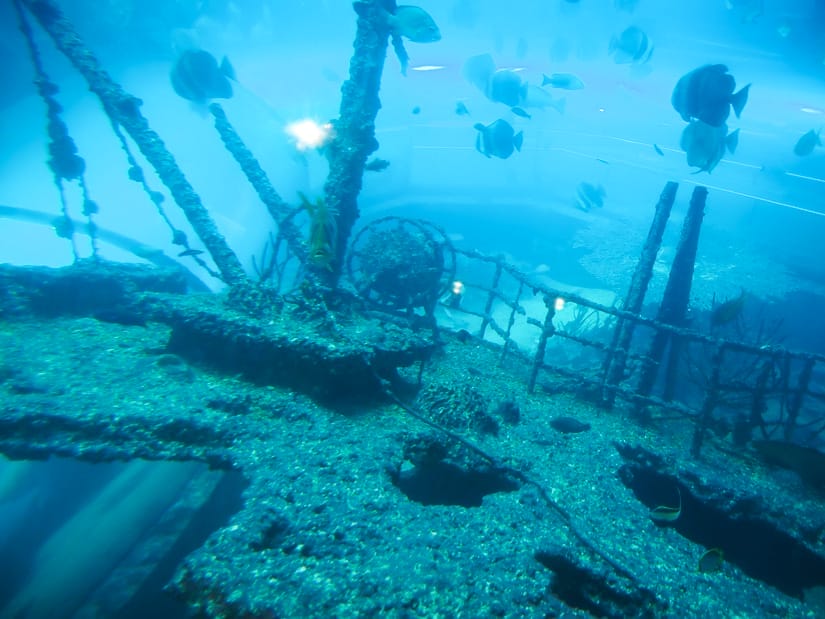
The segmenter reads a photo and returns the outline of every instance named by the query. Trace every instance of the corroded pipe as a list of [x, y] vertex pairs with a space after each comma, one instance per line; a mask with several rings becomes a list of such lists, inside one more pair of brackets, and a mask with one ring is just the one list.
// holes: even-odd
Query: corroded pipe
[[238, 285], [248, 281], [240, 261], [219, 232], [207, 210], [157, 133], [150, 129], [148, 122], [140, 112], [141, 101], [124, 90], [101, 66], [98, 60], [85, 45], [58, 6], [51, 0], [18, 0], [31, 12], [59, 49], [88, 82], [90, 90], [98, 96], [107, 114], [127, 131], [168, 189], [216, 264], [224, 282], [230, 285]]
[[349, 69], [349, 77], [341, 88], [342, 97], [338, 118], [333, 123], [336, 138], [326, 147], [330, 170], [324, 189], [326, 205], [331, 213], [337, 213], [337, 235], [332, 269], [310, 265], [316, 276], [329, 284], [334, 284], [340, 274], [350, 234], [359, 216], [357, 197], [361, 190], [364, 168], [367, 159], [379, 146], [375, 136], [375, 119], [381, 107], [379, 92], [390, 32], [386, 0], [366, 0], [359, 11], [356, 34]]
[[[631, 283], [623, 304], [623, 310], [637, 314], [641, 311], [648, 286], [653, 274], [656, 257], [660, 248], [665, 229], [675, 200], [678, 184], [671, 181], [665, 185], [655, 209], [655, 214], [638, 263], [634, 272]], [[615, 329], [610, 353], [605, 364], [605, 383], [613, 387], [623, 379], [626, 368], [627, 356], [635, 327], [634, 323], [620, 318]], [[612, 407], [616, 392], [612, 390], [603, 390], [603, 400], [606, 406]]]
[[296, 255], [299, 260], [305, 261], [307, 256], [307, 249], [302, 239], [300, 230], [289, 218], [291, 209], [283, 200], [275, 189], [258, 161], [242, 140], [229, 121], [222, 107], [218, 103], [213, 103], [208, 107], [214, 118], [216, 128], [227, 150], [231, 153], [277, 225], [280, 233], [286, 240], [292, 253]]
[[[699, 186], [694, 189], [688, 211], [685, 217], [679, 241], [657, 317], [657, 322], [684, 327], [688, 307], [701, 227], [708, 190], [704, 187]], [[673, 340], [673, 334], [658, 329], [650, 345], [647, 364], [642, 373], [638, 386], [638, 392], [643, 395], [649, 395], [652, 391], [667, 344]]]

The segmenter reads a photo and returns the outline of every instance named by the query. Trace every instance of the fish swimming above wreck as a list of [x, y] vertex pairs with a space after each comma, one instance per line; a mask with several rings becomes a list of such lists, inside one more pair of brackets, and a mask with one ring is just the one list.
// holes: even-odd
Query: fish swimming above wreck
[[717, 327], [731, 323], [739, 319], [742, 314], [744, 308], [746, 296], [744, 288], [738, 296], [717, 304], [714, 295], [714, 306], [711, 312], [710, 319], [711, 327]]
[[702, 66], [686, 74], [678, 80], [670, 99], [674, 108], [686, 122], [697, 119], [715, 127], [721, 126], [728, 119], [732, 107], [737, 118], [741, 115], [743, 109], [748, 100], [749, 84], [734, 94], [736, 83], [734, 77], [728, 73], [728, 67], [722, 64]]
[[[0, 568], [11, 574], [0, 595], [0, 618], [41, 616], [153, 616], [344, 617], [376, 614], [467, 617], [508, 616], [748, 617], [765, 609], [780, 617], [822, 616], [817, 598], [825, 584], [825, 555], [823, 486], [825, 343], [816, 331], [825, 308], [819, 253], [823, 149], [799, 160], [790, 152], [800, 135], [825, 123], [789, 76], [796, 68], [765, 46], [732, 44], [705, 9], [641, 0], [638, 19], [664, 45], [654, 74], [633, 63], [620, 67], [606, 54], [608, 37], [631, 23], [615, 0], [541, 0], [536, 11], [488, 0], [432, 0], [423, 5], [443, 28], [444, 46], [413, 43], [428, 36], [399, 27], [396, 0], [366, 0], [363, 18], [346, 2], [175, 2], [122, 19], [133, 0], [97, 3], [92, 30], [113, 67], [82, 46], [57, 0], [14, 0], [22, 26], [9, 40], [25, 88], [3, 118], [10, 127], [0, 185], [1, 259], [43, 266], [0, 265], [0, 454], [0, 487]], [[723, 57], [746, 84], [746, 66], [768, 77], [748, 113], [742, 162], [719, 162], [739, 135], [734, 117], [716, 127], [696, 118], [684, 123], [666, 104], [680, 75]], [[229, 101], [189, 86], [183, 102], [167, 81], [181, 50], [165, 53], [170, 21], [190, 24], [233, 94]], [[488, 48], [500, 65], [481, 59], [468, 84], [459, 74], [465, 58]], [[421, 54], [402, 80], [393, 55], [401, 44]], [[122, 57], [100, 40], [105, 24], [121, 26]], [[550, 61], [547, 54], [558, 36], [570, 36], [570, 61]], [[684, 128], [687, 158], [715, 176], [691, 177], [678, 146]], [[5, 203], [21, 201], [40, 222], [11, 218]], [[772, 463], [806, 472], [817, 487], [807, 488]], [[239, 82], [220, 67], [224, 46], [237, 66]], [[109, 225], [134, 233], [140, 242], [104, 234]], [[450, 15], [472, 22], [474, 10], [482, 21], [464, 33]], [[571, 99], [568, 118], [542, 108], [561, 109], [562, 94]], [[192, 100], [209, 103], [208, 116], [192, 115]], [[741, 284], [749, 287], [743, 310], [735, 305]]]
[[[387, 21], [394, 35], [403, 37], [415, 43], [429, 43], [441, 41], [441, 32], [433, 18], [422, 8], [410, 5], [398, 5], [394, 12], [387, 15]], [[367, 15], [369, 4], [360, 0], [353, 3], [353, 7], [360, 16]]]
[[219, 98], [228, 99], [233, 96], [233, 88], [230, 80], [235, 80], [234, 70], [226, 57], [219, 64], [213, 55], [201, 49], [190, 49], [181, 53], [174, 65], [170, 75], [172, 86], [176, 93], [183, 98], [196, 103], [204, 103], [211, 99]]
[[364, 166], [365, 171], [379, 172], [384, 170], [390, 166], [390, 161], [380, 158], [376, 157], [367, 162]]
[[632, 64], [641, 65], [647, 63], [650, 59], [654, 50], [654, 46], [646, 32], [636, 26], [630, 26], [618, 34], [612, 37], [609, 44], [608, 52], [616, 64]]
[[511, 107], [519, 106], [524, 102], [526, 95], [526, 90], [527, 86], [516, 72], [509, 69], [498, 69], [492, 75], [487, 85], [485, 94], [491, 101], [503, 103]]
[[512, 126], [506, 120], [499, 119], [487, 126], [477, 122], [473, 127], [479, 132], [476, 142], [476, 150], [489, 158], [494, 157], [505, 159], [511, 156], [515, 150], [520, 151], [523, 143], [523, 132], [516, 133]]
[[817, 146], [822, 146], [822, 143], [820, 135], [820, 130], [811, 129], [798, 139], [794, 147], [794, 154], [800, 157], [804, 157], [810, 155]]
[[680, 147], [686, 152], [688, 165], [699, 168], [696, 173], [704, 171], [711, 172], [722, 159], [726, 152], [735, 153], [738, 144], [739, 128], [729, 134], [727, 125], [715, 126], [706, 123], [700, 120], [693, 120], [683, 131], [680, 142]]
[[577, 187], [575, 206], [584, 212], [588, 212], [594, 208], [603, 208], [606, 195], [606, 191], [602, 185], [583, 182]]
[[488, 53], [470, 57], [463, 66], [463, 76], [472, 84], [490, 101], [502, 103], [511, 108], [514, 114], [524, 117], [524, 108], [553, 108], [563, 115], [566, 102], [564, 98], [554, 98], [552, 94], [537, 85], [526, 82], [516, 70], [505, 68], [497, 68], [492, 56]]

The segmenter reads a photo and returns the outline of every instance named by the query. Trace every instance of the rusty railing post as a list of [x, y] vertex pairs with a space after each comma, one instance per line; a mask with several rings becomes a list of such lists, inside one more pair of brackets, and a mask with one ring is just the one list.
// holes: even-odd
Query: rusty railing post
[[534, 390], [539, 370], [544, 363], [544, 359], [546, 352], [547, 341], [555, 332], [553, 321], [555, 314], [555, 299], [551, 299], [548, 295], [544, 295], [544, 302], [547, 308], [542, 330], [531, 369], [527, 392], [532, 393]]
[[[670, 215], [678, 187], [678, 183], [671, 181], [665, 185], [655, 209], [654, 217], [622, 307], [626, 311], [638, 314], [641, 310], [648, 286], [653, 274], [653, 270], [666, 225]], [[604, 364], [603, 384], [614, 387], [621, 381], [624, 375], [630, 345], [635, 325], [624, 318], [618, 318], [609, 352]], [[613, 406], [615, 399], [615, 389], [602, 390], [602, 403], [609, 408]]]
[[[662, 302], [656, 320], [663, 323], [676, 326], [684, 326], [690, 295], [697, 250], [708, 190], [700, 186], [694, 189], [666, 286]], [[640, 394], [646, 396], [650, 394], [655, 383], [664, 353], [668, 344], [671, 340], [671, 333], [657, 329], [650, 346], [647, 359], [637, 389]]]

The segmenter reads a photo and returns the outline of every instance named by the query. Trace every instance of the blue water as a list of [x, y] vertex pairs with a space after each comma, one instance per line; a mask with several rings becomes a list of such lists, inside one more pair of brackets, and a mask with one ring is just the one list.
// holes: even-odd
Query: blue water
[[[825, 146], [801, 157], [793, 149], [805, 132], [825, 129], [825, 3], [821, 0], [722, 0], [614, 2], [610, 0], [420, 0], [441, 30], [440, 42], [405, 44], [411, 62], [406, 76], [389, 47], [380, 92], [382, 107], [376, 120], [377, 156], [391, 163], [385, 171], [365, 173], [359, 225], [385, 215], [427, 218], [445, 230], [456, 247], [503, 255], [520, 269], [610, 303], [624, 293], [661, 189], [668, 180], [681, 183], [673, 218], [680, 223], [694, 185], [710, 188], [691, 305], [704, 311], [744, 289], [766, 306], [769, 317], [784, 319], [787, 346], [825, 354], [825, 251]], [[168, 77], [183, 40], [231, 61], [236, 75], [235, 96], [220, 103], [284, 200], [297, 206], [299, 193], [320, 197], [329, 168], [321, 152], [299, 151], [286, 129], [290, 123], [307, 118], [321, 124], [336, 117], [356, 31], [352, 3], [341, 0], [217, 0], [205, 2], [57, 0], [85, 42], [116, 81], [144, 102], [141, 111], [163, 140], [247, 270], [272, 231], [271, 219], [215, 132], [208, 111], [175, 95]], [[10, 2], [0, 5], [0, 67], [0, 205], [7, 207], [0, 225], [0, 264], [63, 266], [73, 262], [72, 248], [45, 223], [60, 213], [59, 195], [47, 164], [46, 115], [32, 84], [34, 72]], [[180, 251], [141, 187], [127, 177], [127, 162], [98, 99], [38, 26], [35, 35], [47, 73], [58, 86], [64, 121], [86, 164], [85, 184], [100, 208], [97, 225], [174, 256]], [[679, 77], [704, 64], [725, 64], [739, 87], [751, 84], [749, 100], [739, 119], [731, 113], [727, 126], [740, 132], [736, 153], [727, 152], [712, 173], [692, 170], [679, 143], [685, 124], [671, 105], [671, 93]], [[44, 489], [0, 492], [0, 545], [15, 536], [34, 547], [64, 520], [42, 516], [46, 509], [72, 513], [92, 486], [104, 486], [122, 470], [79, 471], [75, 500], [64, 499], [53, 469], [47, 473], [26, 471]], [[498, 68], [513, 70], [527, 85], [540, 86], [543, 74], [574, 73], [585, 85], [581, 90], [546, 89], [565, 100], [564, 110], [527, 107], [528, 119], [486, 96], [464, 78], [462, 68], [469, 57], [490, 53]], [[523, 147], [506, 159], [488, 158], [477, 151], [475, 122], [485, 125], [502, 118], [523, 134]], [[642, 64], [617, 64], [608, 53], [610, 39], [631, 25], [643, 29], [656, 49]], [[604, 205], [585, 212], [576, 206], [577, 190], [584, 182], [604, 187]], [[116, 261], [138, 261], [129, 249], [101, 240], [99, 256]], [[198, 249], [197, 238], [167, 195], [167, 214]], [[79, 220], [82, 201], [77, 185], [69, 181], [65, 193], [70, 214]], [[10, 575], [0, 587], [0, 601], [8, 601], [23, 583]], [[190, 261], [180, 261], [215, 291], [222, 286]], [[678, 236], [666, 235], [660, 264], [669, 263]], [[0, 561], [0, 575], [15, 572], [8, 552]], [[152, 187], [163, 189], [150, 167], [140, 159]], [[91, 254], [86, 237], [78, 238], [80, 258]], [[4, 463], [0, 477], [20, 475]], [[456, 115], [456, 103], [464, 103], [470, 115]]]

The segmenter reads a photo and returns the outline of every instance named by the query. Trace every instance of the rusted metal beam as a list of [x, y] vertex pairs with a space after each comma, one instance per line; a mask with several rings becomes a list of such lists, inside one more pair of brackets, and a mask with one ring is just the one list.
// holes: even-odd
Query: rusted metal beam
[[544, 359], [546, 352], [547, 341], [555, 332], [555, 327], [552, 322], [555, 316], [555, 297], [544, 296], [544, 302], [547, 309], [545, 316], [544, 324], [535, 355], [533, 359], [528, 386], [528, 392], [532, 393], [534, 390], [539, 370], [545, 366]]
[[356, 35], [349, 67], [349, 77], [340, 89], [342, 95], [338, 118], [333, 123], [334, 139], [325, 147], [330, 169], [324, 188], [324, 197], [327, 209], [337, 220], [334, 258], [331, 265], [309, 265], [309, 271], [315, 278], [332, 286], [340, 275], [348, 242], [353, 228], [360, 215], [357, 199], [362, 187], [364, 166], [369, 155], [378, 149], [379, 144], [375, 136], [375, 119], [381, 107], [379, 92], [390, 32], [386, 1], [367, 0], [359, 4]]
[[305, 262], [307, 255], [307, 250], [299, 228], [289, 219], [291, 208], [283, 200], [275, 189], [258, 161], [237, 133], [227, 117], [221, 105], [213, 103], [208, 107], [214, 118], [216, 128], [226, 148], [239, 164], [247, 179], [255, 190], [278, 228], [280, 235], [286, 240], [290, 250], [300, 261]]
[[[623, 310], [636, 314], [640, 313], [648, 286], [653, 274], [653, 269], [678, 188], [678, 183], [671, 181], [665, 185], [655, 209], [655, 213], [639, 260], [636, 266], [623, 306]], [[615, 329], [610, 353], [605, 362], [605, 384], [610, 385], [617, 385], [624, 376], [629, 349], [636, 323], [619, 318]], [[603, 390], [604, 404], [609, 407], [613, 406], [615, 390]]]
[[[684, 221], [681, 235], [671, 269], [662, 302], [657, 317], [657, 322], [683, 327], [688, 307], [698, 244], [708, 190], [700, 186], [694, 189], [689, 207]], [[649, 349], [647, 363], [640, 378], [637, 389], [641, 395], [649, 395], [657, 378], [660, 365], [668, 343], [673, 339], [672, 333], [664, 330], [657, 330]]]

